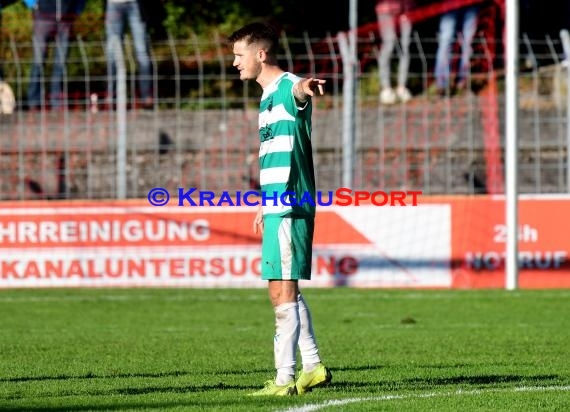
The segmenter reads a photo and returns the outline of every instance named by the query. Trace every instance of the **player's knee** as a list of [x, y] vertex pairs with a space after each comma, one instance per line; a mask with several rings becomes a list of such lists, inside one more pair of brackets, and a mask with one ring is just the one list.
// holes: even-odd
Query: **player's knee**
[[298, 293], [298, 286], [296, 281], [269, 281], [269, 296], [273, 307], [277, 307], [281, 304], [291, 302], [296, 302]]

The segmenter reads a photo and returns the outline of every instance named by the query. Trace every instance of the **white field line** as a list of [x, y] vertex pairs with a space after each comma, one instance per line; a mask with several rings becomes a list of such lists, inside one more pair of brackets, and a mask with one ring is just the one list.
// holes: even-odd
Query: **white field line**
[[524, 386], [512, 388], [493, 388], [487, 389], [459, 390], [451, 392], [436, 392], [417, 394], [399, 395], [398, 394], [368, 397], [360, 397], [330, 400], [323, 402], [304, 405], [281, 410], [278, 412], [308, 412], [320, 410], [325, 408], [365, 402], [376, 402], [394, 400], [431, 398], [442, 397], [449, 397], [469, 395], [476, 395], [488, 393], [529, 392], [564, 391], [570, 391], [570, 386], [537, 386], [535, 387]]

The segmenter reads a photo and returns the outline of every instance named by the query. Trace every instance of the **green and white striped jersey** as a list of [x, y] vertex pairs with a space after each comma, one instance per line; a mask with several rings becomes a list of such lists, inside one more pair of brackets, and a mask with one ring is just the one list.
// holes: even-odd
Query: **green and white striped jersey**
[[302, 78], [287, 72], [264, 88], [260, 103], [259, 124], [260, 149], [259, 154], [260, 176], [264, 217], [279, 217], [291, 215], [297, 217], [315, 217], [315, 182], [311, 140], [311, 121], [312, 107], [311, 98], [300, 107], [293, 94], [293, 86]]

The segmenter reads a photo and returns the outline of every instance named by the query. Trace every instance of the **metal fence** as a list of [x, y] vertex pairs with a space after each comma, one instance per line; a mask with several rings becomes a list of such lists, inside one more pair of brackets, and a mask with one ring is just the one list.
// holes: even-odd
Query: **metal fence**
[[[13, 113], [0, 116], [0, 199], [119, 198], [142, 198], [156, 185], [174, 191], [179, 187], [216, 191], [249, 189], [257, 186], [257, 105], [261, 90], [255, 82], [242, 83], [231, 65], [233, 57], [220, 36], [205, 40], [194, 37], [183, 41], [174, 39], [152, 44], [154, 107], [142, 109], [137, 98], [136, 63], [128, 37], [124, 46], [126, 104], [124, 112], [106, 102], [107, 77], [104, 44], [77, 40], [72, 43], [64, 80], [64, 106], [56, 110], [45, 105], [38, 111], [25, 110], [26, 91], [31, 60], [31, 45], [5, 40], [4, 80], [13, 87], [17, 104]], [[406, 104], [382, 105], [379, 98], [378, 35], [372, 31], [358, 38], [359, 69], [357, 90], [356, 151], [353, 189], [417, 189], [425, 194], [496, 193], [503, 192], [503, 92], [501, 47], [482, 35], [475, 39], [472, 69], [465, 94], [434, 96], [430, 95], [436, 39], [413, 35], [409, 84], [414, 98]], [[570, 83], [560, 38], [530, 39], [526, 36], [521, 37], [520, 112], [520, 191], [524, 193], [568, 193], [567, 156], [569, 130], [567, 94]], [[342, 62], [337, 37], [313, 38], [307, 35], [300, 38], [282, 37], [282, 67], [301, 75], [315, 75], [327, 80], [327, 95], [315, 100], [313, 143], [319, 190], [334, 190], [342, 185]], [[43, 81], [48, 83], [51, 63], [49, 56]]]

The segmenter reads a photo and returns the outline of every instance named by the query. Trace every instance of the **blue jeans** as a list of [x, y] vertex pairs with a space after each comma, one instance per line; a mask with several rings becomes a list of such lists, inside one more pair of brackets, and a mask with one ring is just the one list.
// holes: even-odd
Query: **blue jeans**
[[390, 73], [390, 60], [397, 41], [396, 19], [398, 19], [400, 34], [400, 50], [397, 83], [397, 87], [405, 87], [407, 82], [410, 59], [410, 54], [409, 50], [411, 38], [412, 24], [408, 18], [404, 15], [396, 16], [389, 14], [378, 13], [377, 16], [382, 42], [382, 44], [379, 55], [379, 64], [381, 83], [382, 89], [391, 88]]
[[451, 48], [456, 32], [456, 27], [460, 21], [463, 23], [462, 30], [462, 50], [459, 69], [457, 73], [456, 82], [465, 82], [469, 73], [472, 50], [471, 44], [477, 28], [478, 6], [471, 6], [448, 12], [442, 15], [440, 20], [437, 55], [436, 54], [435, 74], [436, 84], [439, 89], [447, 89], [450, 85], [450, 80]]
[[63, 96], [63, 83], [71, 29], [72, 21], [56, 21], [53, 17], [43, 16], [34, 10], [33, 19], [33, 61], [28, 89], [28, 106], [32, 108], [40, 106], [45, 102], [45, 89], [43, 85], [43, 79], [45, 78], [44, 67], [44, 63], [46, 56], [48, 43], [53, 39], [56, 45], [50, 85], [50, 105], [53, 107], [60, 107]]
[[114, 97], [114, 88], [116, 80], [116, 67], [115, 52], [113, 48], [114, 44], [121, 45], [125, 32], [125, 24], [129, 24], [130, 30], [134, 45], [139, 74], [139, 91], [141, 99], [145, 100], [152, 97], [152, 84], [150, 56], [146, 36], [146, 29], [144, 21], [142, 19], [137, 1], [118, 2], [120, 3], [107, 2], [106, 16], [105, 20], [107, 44], [106, 48], [107, 58], [107, 66], [109, 79], [108, 86], [109, 97]]

